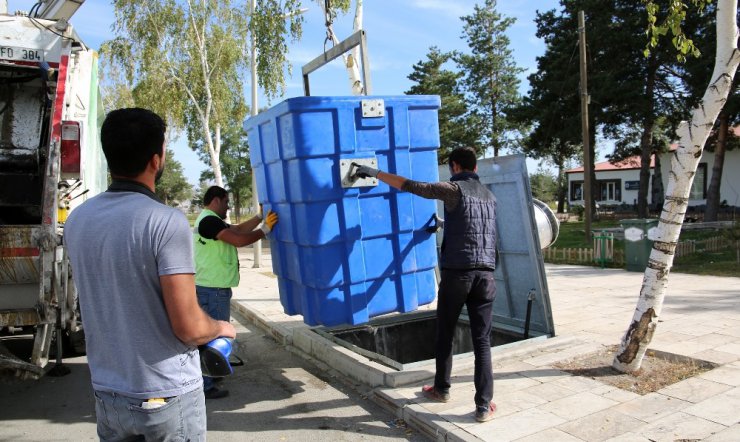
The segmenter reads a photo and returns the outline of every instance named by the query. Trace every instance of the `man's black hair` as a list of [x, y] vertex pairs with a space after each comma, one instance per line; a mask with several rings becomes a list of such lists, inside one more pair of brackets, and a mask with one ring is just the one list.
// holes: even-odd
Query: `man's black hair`
[[111, 174], [129, 178], [135, 177], [145, 170], [153, 155], [163, 155], [166, 124], [159, 115], [147, 109], [139, 108], [123, 108], [109, 112], [106, 117], [101, 129], [101, 143]]
[[204, 205], [206, 206], [210, 204], [214, 198], [223, 198], [227, 196], [228, 192], [223, 188], [219, 186], [212, 186], [207, 189], [204, 195], [203, 200]]
[[452, 162], [456, 163], [464, 170], [469, 171], [473, 171], [476, 167], [477, 164], [476, 153], [474, 149], [467, 147], [461, 147], [453, 150], [450, 154], [448, 158], [449, 164], [451, 168]]

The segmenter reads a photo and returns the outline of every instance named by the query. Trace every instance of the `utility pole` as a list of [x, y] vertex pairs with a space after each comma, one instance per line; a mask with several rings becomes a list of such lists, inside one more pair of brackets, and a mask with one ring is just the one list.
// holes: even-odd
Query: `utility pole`
[[590, 143], [588, 117], [588, 112], [589, 96], [587, 90], [586, 40], [585, 31], [585, 22], [584, 13], [581, 9], [578, 14], [578, 24], [580, 56], [580, 83], [582, 140], [583, 148], [584, 178], [583, 192], [584, 204], [584, 224], [586, 243], [591, 243], [592, 194], [592, 185], [591, 180], [592, 170], [592, 161], [590, 153]]
[[[259, 113], [258, 104], [257, 67], [257, 55], [256, 38], [251, 23], [255, 13], [256, 5], [256, 0], [250, 0], [249, 6], [250, 8], [250, 21], [249, 25], [250, 39], [251, 95], [251, 106], [250, 115], [255, 116]], [[258, 239], [253, 245], [254, 254], [253, 258], [254, 262], [253, 268], [261, 268], [262, 241]], [[256, 177], [253, 169], [252, 178], [252, 203], [254, 208], [258, 210], [259, 202], [257, 191]], [[291, 16], [305, 13], [308, 9], [302, 8], [283, 15], [284, 19]]]
[[[256, 45], [256, 40], [254, 31], [251, 25], [255, 12], [256, 6], [256, 0], [250, 0], [250, 48], [251, 80], [251, 104], [250, 115], [254, 116], [258, 114], [257, 79], [256, 60], [257, 62]], [[262, 242], [263, 241], [259, 240], [252, 244], [254, 253], [253, 258], [254, 263], [253, 268], [261, 268]], [[256, 177], [253, 168], [252, 177], [252, 203], [254, 208], [258, 211], [259, 203], [257, 189]]]

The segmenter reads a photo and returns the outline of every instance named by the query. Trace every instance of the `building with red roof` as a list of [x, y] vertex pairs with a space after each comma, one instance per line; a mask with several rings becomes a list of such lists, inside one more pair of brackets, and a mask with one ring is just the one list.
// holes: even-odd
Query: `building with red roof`
[[[640, 156], [634, 156], [617, 163], [601, 162], [595, 165], [597, 187], [596, 202], [603, 206], [614, 206], [623, 204], [636, 205], [639, 190]], [[724, 201], [729, 207], [740, 207], [740, 149], [726, 151], [723, 168], [722, 181], [720, 188], [720, 201]], [[706, 195], [714, 163], [714, 153], [705, 149], [702, 153], [689, 196], [689, 207], [699, 206], [699, 211], [706, 203]], [[583, 205], [583, 167], [578, 167], [566, 171], [568, 182], [568, 205]], [[663, 188], [658, 193], [660, 199], [666, 188], [671, 166], [672, 152], [679, 147], [675, 143], [669, 152], [662, 154], [659, 162]], [[651, 182], [655, 171], [655, 159], [653, 155], [650, 166]], [[648, 203], [652, 205], [654, 196], [651, 186], [648, 190]], [[736, 135], [740, 132], [740, 128], [735, 128]]]
[[[633, 156], [614, 164], [608, 161], [595, 164], [595, 171], [597, 186], [596, 201], [601, 205], [605, 206], [627, 204], [636, 204], [639, 187], [641, 160], [639, 156]], [[568, 179], [568, 204], [573, 205], [583, 205], [584, 167], [578, 167], [566, 171]], [[652, 176], [655, 165], [654, 155], [651, 159], [650, 169]], [[650, 191], [648, 195], [648, 202], [652, 203], [650, 196]]]

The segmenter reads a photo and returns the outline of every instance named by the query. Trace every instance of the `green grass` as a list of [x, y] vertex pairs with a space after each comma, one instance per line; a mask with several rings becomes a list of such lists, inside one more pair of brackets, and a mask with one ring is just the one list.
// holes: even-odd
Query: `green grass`
[[[587, 241], [583, 222], [564, 222], [560, 224], [560, 228], [557, 240], [552, 246], [558, 248], [590, 248], [594, 246], [591, 240]], [[592, 223], [592, 231], [598, 230], [604, 228], [612, 228], [620, 226], [619, 221], [599, 221]]]
[[[675, 259], [671, 270], [672, 272], [720, 276], [740, 276], [740, 265], [737, 261], [736, 251], [734, 247], [718, 252], [699, 252]], [[560, 226], [560, 231], [557, 239], [552, 247], [559, 248], [593, 248], [593, 242], [586, 240], [583, 222], [562, 222]], [[712, 230], [684, 230], [678, 241], [699, 240], [722, 235], [722, 231]], [[600, 221], [592, 223], [592, 231], [596, 231], [602, 228], [620, 227], [620, 222], [616, 220]], [[624, 250], [624, 241], [615, 239], [614, 246], [615, 250]]]
[[703, 252], [681, 257], [675, 260], [671, 272], [684, 273], [702, 275], [725, 276], [732, 276], [736, 277], [740, 275], [740, 264], [737, 260], [737, 253], [734, 248], [718, 252]]

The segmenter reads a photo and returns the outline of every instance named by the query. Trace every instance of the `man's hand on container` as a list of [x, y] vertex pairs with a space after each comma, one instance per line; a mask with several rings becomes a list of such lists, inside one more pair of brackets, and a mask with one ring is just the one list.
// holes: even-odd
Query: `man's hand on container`
[[274, 211], [269, 211], [266, 216], [260, 228], [266, 236], [270, 233], [278, 221], [278, 216]]
[[218, 337], [225, 337], [233, 339], [237, 338], [236, 337], [236, 331], [234, 326], [228, 321], [223, 321], [219, 320], [218, 323], [219, 333]]
[[370, 177], [377, 178], [380, 171], [371, 167], [362, 165], [358, 165], [356, 162], [352, 164], [357, 167], [355, 174], [356, 177], [361, 178], [366, 178]]

